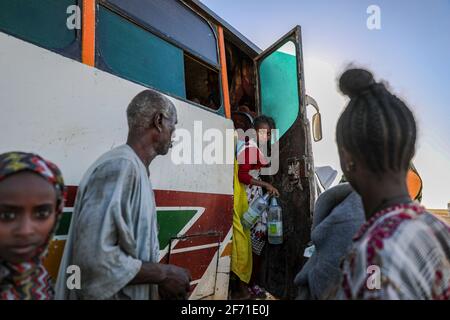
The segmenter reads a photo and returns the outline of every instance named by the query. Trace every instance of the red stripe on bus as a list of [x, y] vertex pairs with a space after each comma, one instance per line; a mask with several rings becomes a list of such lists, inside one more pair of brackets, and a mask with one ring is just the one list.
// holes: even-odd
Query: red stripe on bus
[[[155, 199], [158, 207], [200, 207], [206, 209], [203, 213], [184, 235], [187, 236], [188, 240], [178, 242], [171, 250], [180, 249], [208, 244], [223, 242], [232, 225], [233, 195], [201, 193], [177, 191], [155, 190]], [[170, 254], [170, 263], [182, 266], [188, 268], [192, 274], [192, 279], [200, 279], [203, 275], [217, 252], [218, 246], [179, 253]], [[67, 190], [66, 207], [73, 207], [76, 196], [77, 186], [68, 186]], [[161, 260], [162, 263], [166, 263], [169, 257], [167, 253]], [[194, 235], [201, 235], [199, 236], [189, 237]]]
[[180, 253], [171, 255], [169, 260], [170, 264], [172, 264], [188, 269], [191, 273], [192, 279], [201, 279], [211, 262], [216, 262], [212, 261], [217, 251], [215, 248], [207, 248], [205, 249], [197, 250], [184, 253]]
[[203, 234], [203, 236], [189, 238], [189, 241], [180, 241], [174, 249], [178, 249], [188, 247], [209, 244], [216, 241], [217, 237], [204, 235], [207, 233], [221, 233], [220, 242], [223, 241], [231, 227], [232, 222], [233, 199], [232, 195], [228, 195], [201, 193], [174, 191], [168, 191], [156, 190], [155, 195], [157, 206], [162, 207], [183, 206], [202, 207], [206, 209], [202, 215], [190, 228], [183, 236], [189, 236]]

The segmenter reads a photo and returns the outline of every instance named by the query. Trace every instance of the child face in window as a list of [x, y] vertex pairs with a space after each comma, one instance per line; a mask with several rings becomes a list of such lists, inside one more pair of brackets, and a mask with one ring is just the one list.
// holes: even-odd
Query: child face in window
[[258, 145], [266, 144], [271, 141], [271, 129], [269, 125], [265, 123], [261, 123], [255, 128], [257, 132]]
[[56, 192], [53, 186], [43, 178], [34, 173], [25, 171], [10, 176], [0, 182], [0, 258], [11, 263], [19, 263], [31, 260], [46, 243], [55, 223], [56, 215]]

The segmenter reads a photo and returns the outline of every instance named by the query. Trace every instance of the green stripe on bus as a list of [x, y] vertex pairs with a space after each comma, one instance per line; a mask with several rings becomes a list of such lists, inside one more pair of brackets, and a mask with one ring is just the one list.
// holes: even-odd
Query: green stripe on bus
[[72, 212], [63, 212], [59, 225], [56, 231], [56, 236], [64, 236], [68, 235], [68, 233], [70, 225], [71, 220]]
[[169, 210], [165, 211], [157, 211], [157, 218], [159, 226], [159, 234], [158, 234], [160, 246], [161, 249], [165, 248], [169, 244], [170, 238], [175, 237], [182, 229], [193, 217], [197, 212], [197, 210]]
[[[194, 216], [197, 212], [197, 210], [162, 210], [157, 212], [157, 219], [159, 226], [159, 234], [158, 234], [160, 246], [161, 250], [169, 244], [170, 238], [175, 237], [183, 228]], [[56, 232], [56, 236], [63, 236], [67, 235], [69, 230], [71, 219], [72, 212], [64, 212], [61, 218], [60, 223]]]

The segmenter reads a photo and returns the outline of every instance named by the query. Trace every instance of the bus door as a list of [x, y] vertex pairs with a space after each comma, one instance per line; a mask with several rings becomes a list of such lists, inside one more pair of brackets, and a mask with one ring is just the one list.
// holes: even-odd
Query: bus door
[[[263, 175], [262, 179], [272, 183], [280, 192], [279, 203], [282, 207], [284, 240], [282, 245], [271, 245], [267, 242], [262, 254], [262, 262], [261, 271], [258, 278], [263, 287], [275, 296], [282, 298], [293, 298], [296, 294], [293, 282], [296, 274], [301, 268], [304, 263], [303, 253], [310, 239], [312, 210], [314, 202], [314, 173], [309, 124], [306, 114], [306, 102], [301, 40], [301, 27], [297, 26], [269, 48], [256, 57], [255, 62], [257, 85], [257, 104], [259, 113], [273, 118], [279, 131], [278, 137], [272, 146], [271, 163], [272, 175]], [[276, 157], [278, 148], [278, 164]]]

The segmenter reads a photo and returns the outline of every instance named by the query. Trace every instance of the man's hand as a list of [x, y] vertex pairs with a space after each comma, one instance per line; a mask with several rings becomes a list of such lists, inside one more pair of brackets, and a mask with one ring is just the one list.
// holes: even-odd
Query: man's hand
[[190, 272], [186, 269], [178, 267], [174, 265], [155, 263], [143, 262], [140, 270], [133, 280], [129, 283], [130, 285], [145, 284], [157, 284], [159, 287], [159, 294], [162, 299], [186, 299], [187, 295], [190, 290], [190, 285], [191, 277]]
[[190, 290], [190, 285], [191, 277], [190, 272], [186, 269], [178, 267], [174, 265], [160, 265], [161, 269], [163, 273], [163, 280], [158, 284], [159, 288], [159, 292], [161, 299], [168, 300], [182, 300], [187, 299], [187, 295]]

